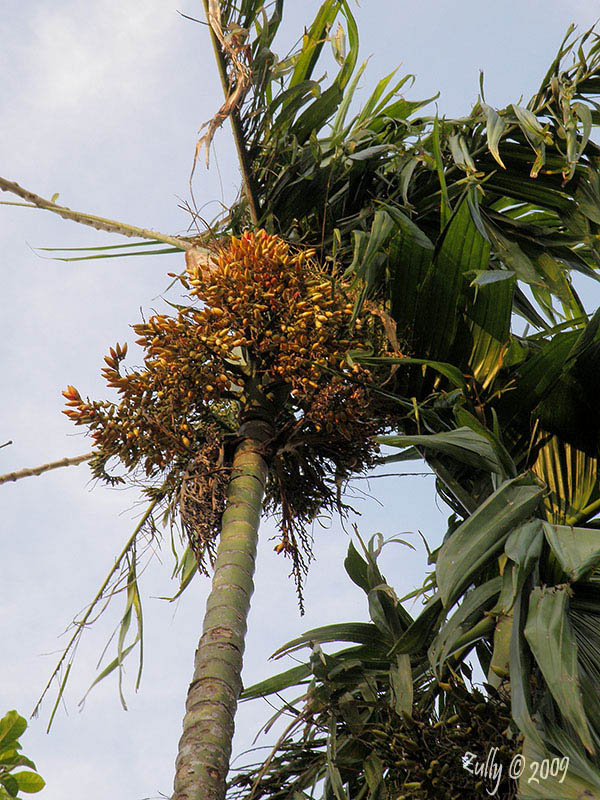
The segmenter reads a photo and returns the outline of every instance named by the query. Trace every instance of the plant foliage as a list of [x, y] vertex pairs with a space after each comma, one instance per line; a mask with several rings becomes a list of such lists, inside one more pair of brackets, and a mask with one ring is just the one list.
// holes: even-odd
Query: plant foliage
[[[394, 652], [396, 646], [414, 623], [379, 570], [377, 560], [383, 544], [381, 537], [373, 537], [361, 555], [351, 543], [346, 561], [347, 574], [364, 589], [369, 601], [370, 623], [339, 624], [313, 630], [279, 649], [278, 658], [312, 646], [311, 658], [304, 664], [244, 691], [244, 698], [272, 695], [301, 682], [303, 694], [282, 706], [280, 716], [291, 721], [265, 761], [238, 769], [230, 782], [231, 798], [323, 798], [375, 798], [400, 797], [410, 800], [432, 798], [481, 798], [485, 784], [463, 768], [464, 753], [475, 752], [480, 757], [494, 747], [499, 760], [509, 762], [519, 747], [520, 737], [510, 730], [510, 711], [505, 699], [489, 689], [486, 693], [470, 685], [469, 670], [463, 666], [453, 677], [441, 702], [436, 702], [436, 680], [423, 651], [412, 657]], [[510, 800], [517, 789], [506, 773], [498, 783], [498, 796]], [[353, 646], [326, 655], [321, 648], [322, 643], [352, 641]]]
[[19, 740], [27, 727], [27, 721], [13, 710], [6, 713], [0, 720], [0, 800], [11, 800], [24, 797], [22, 793], [28, 794], [40, 792], [45, 787], [45, 782], [37, 772], [36, 766], [31, 760], [21, 753], [22, 746]]
[[[350, 330], [376, 307], [386, 345], [354, 347], [348, 333], [296, 390], [306, 399], [296, 402], [286, 386], [286, 424], [309, 421], [315, 393], [330, 385], [325, 376], [358, 368], [362, 391], [395, 408], [394, 432], [379, 441], [396, 449], [389, 461], [423, 457], [436, 474], [438, 492], [453, 511], [443, 543], [431, 556], [430, 595], [421, 614], [413, 620], [389, 592], [370, 583], [375, 567], [349, 557], [350, 577], [369, 592], [372, 626], [310, 632], [305, 642], [360, 636], [352, 655], [314, 656], [312, 661], [255, 690], [255, 695], [312, 678], [322, 704], [311, 711], [308, 695], [298, 720], [313, 737], [312, 719], [320, 720], [311, 776], [325, 783], [327, 796], [377, 796], [393, 765], [383, 767], [379, 751], [366, 756], [354, 728], [374, 716], [447, 725], [444, 708], [458, 708], [457, 726], [472, 699], [464, 697], [467, 659], [476, 656], [491, 686], [482, 704], [510, 702], [511, 734], [523, 736], [527, 757], [569, 756], [569, 774], [561, 786], [520, 787], [521, 796], [573, 798], [597, 794], [600, 788], [598, 542], [600, 420], [595, 399], [600, 391], [600, 315], [587, 313], [574, 280], [598, 280], [600, 221], [599, 148], [591, 136], [600, 119], [600, 37], [592, 29], [576, 40], [570, 28], [537, 92], [529, 101], [494, 110], [486, 101], [483, 87], [470, 115], [459, 119], [426, 115], [427, 101], [405, 99], [411, 77], [384, 76], [360, 107], [354, 94], [367, 66], [358, 64], [358, 30], [347, 0], [325, 0], [295, 50], [281, 59], [274, 50], [284, 8], [283, 0], [265, 6], [258, 0], [207, 2], [210, 26], [217, 45], [227, 97], [208, 132], [231, 115], [246, 189], [208, 234], [179, 241], [158, 234], [155, 239], [191, 251], [217, 239], [260, 226], [298, 252], [315, 251], [320, 284], [335, 307], [333, 286], [344, 284], [343, 320]], [[121, 390], [153, 370], [162, 375], [194, 317], [217, 349], [181, 364], [189, 378], [208, 365], [210, 374], [194, 402], [204, 411], [223, 393], [241, 390], [234, 365], [246, 362], [244, 354], [229, 354], [230, 346], [260, 349], [247, 324], [217, 332], [218, 314], [180, 309], [176, 318], [144, 323], [140, 331], [151, 356], [146, 371], [126, 377], [116, 370], [123, 351], [111, 354], [110, 375]], [[172, 450], [185, 455], [188, 442], [206, 442], [206, 434], [182, 418], [190, 410], [176, 388], [178, 424]], [[313, 755], [299, 754], [293, 738], [273, 757], [289, 780]], [[111, 452], [136, 461], [140, 448], [129, 417]], [[365, 719], [357, 722], [338, 684], [348, 672], [365, 690], [346, 689]], [[336, 430], [347, 403], [335, 418], [312, 421], [317, 442]], [[195, 573], [187, 552], [179, 566], [183, 590]], [[201, 279], [209, 305], [225, 297]], [[349, 773], [344, 758], [356, 746], [362, 754]], [[311, 308], [311, 336], [327, 323]], [[334, 69], [330, 78], [325, 70], [326, 46], [332, 46]], [[365, 660], [374, 659], [374, 683], [365, 682]], [[86, 404], [69, 389], [69, 400], [78, 415]], [[268, 342], [281, 354], [286, 331]], [[385, 652], [372, 641], [375, 629], [385, 642]], [[409, 773], [400, 771], [397, 786], [407, 787]], [[283, 791], [276, 778], [263, 793]], [[141, 387], [128, 414], [142, 405]], [[496, 735], [504, 724], [503, 711], [497, 715]], [[338, 440], [350, 453], [351, 437]], [[339, 747], [338, 725], [348, 746]], [[285, 325], [296, 325], [303, 311]], [[368, 378], [385, 373], [385, 382]], [[259, 777], [269, 776], [269, 761]]]

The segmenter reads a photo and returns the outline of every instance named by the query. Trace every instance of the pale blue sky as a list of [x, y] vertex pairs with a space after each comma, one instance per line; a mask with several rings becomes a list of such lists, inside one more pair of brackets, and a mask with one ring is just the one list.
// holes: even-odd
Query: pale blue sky
[[[200, 17], [201, 2], [106, 0], [55, 2], [5, 0], [2, 17], [0, 174], [48, 197], [58, 191], [65, 205], [170, 232], [184, 231], [187, 219], [177, 204], [185, 196], [197, 129], [220, 106], [220, 91], [204, 28], [181, 19], [176, 9]], [[0, 206], [2, 296], [0, 343], [5, 388], [0, 397], [0, 443], [12, 438], [14, 445], [0, 450], [0, 473], [88, 450], [89, 446], [61, 414], [61, 390], [69, 382], [92, 396], [105, 395], [99, 372], [107, 346], [134, 338], [128, 325], [139, 321], [139, 308], [152, 309], [168, 282], [166, 271], [182, 268], [181, 256], [64, 264], [40, 258], [30, 247], [113, 243], [112, 238], [41, 212]], [[174, 759], [208, 583], [198, 580], [175, 607], [155, 598], [174, 591], [169, 579], [172, 563], [167, 546], [143, 576], [146, 631], [145, 673], [139, 694], [133, 694], [134, 664], [127, 671], [128, 714], [121, 710], [113, 679], [93, 690], [81, 715], [76, 705], [93, 677], [95, 661], [119, 617], [121, 599], [83, 639], [67, 695], [68, 716], [60, 709], [51, 736], [44, 736], [50, 702], [23, 740], [49, 784], [42, 799], [133, 800], [171, 793]], [[94, 593], [135, 523], [135, 494], [91, 486], [86, 466], [0, 487], [2, 501], [0, 585], [0, 712], [13, 707], [28, 715], [48, 676], [63, 639], [56, 638]], [[487, 102], [500, 107], [534, 91], [571, 20], [584, 29], [594, 22], [596, 3], [529, 0], [518, 2], [365, 2], [357, 10], [364, 56], [371, 60], [363, 81], [366, 88], [395, 67], [418, 76], [410, 97], [427, 97], [440, 90], [439, 111], [452, 116], [468, 112], [477, 95], [479, 70], [484, 69]], [[366, 618], [366, 602], [344, 575], [342, 561], [349, 539], [336, 522], [329, 531], [315, 530], [315, 562], [307, 582], [305, 619], [299, 618], [287, 564], [273, 554], [269, 522], [263, 527], [244, 678], [248, 685], [273, 670], [266, 658], [284, 641], [317, 624]], [[446, 514], [436, 508], [431, 477], [372, 483], [385, 505], [364, 501], [359, 526], [364, 537], [380, 529], [386, 536], [419, 529], [435, 545], [444, 531]], [[197, 169], [194, 194], [208, 218], [235, 195], [239, 175], [227, 130], [217, 137], [212, 170]], [[415, 533], [416, 554], [394, 545], [385, 556], [385, 573], [400, 594], [421, 583], [425, 564], [423, 550]], [[270, 709], [259, 703], [241, 707], [236, 748], [246, 747]], [[290, 3], [286, 33], [291, 41], [318, 6], [318, 2]]]

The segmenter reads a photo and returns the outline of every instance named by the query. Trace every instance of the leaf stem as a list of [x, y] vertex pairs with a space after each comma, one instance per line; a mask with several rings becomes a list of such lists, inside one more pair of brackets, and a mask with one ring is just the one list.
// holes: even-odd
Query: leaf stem
[[66, 457], [62, 459], [44, 464], [34, 468], [26, 468], [22, 470], [0, 475], [0, 484], [12, 481], [16, 481], [22, 478], [34, 476], [38, 476], [48, 471], [59, 468], [77, 465], [87, 461], [92, 457], [93, 453], [92, 452], [69, 458]]
[[193, 242], [187, 239], [169, 235], [83, 212], [74, 211], [64, 206], [58, 205], [52, 201], [44, 198], [22, 187], [16, 183], [0, 177], [0, 190], [9, 192], [27, 201], [29, 205], [55, 213], [66, 219], [112, 233], [116, 233], [129, 237], [136, 237], [164, 242], [172, 245], [181, 250], [188, 250], [193, 246]]

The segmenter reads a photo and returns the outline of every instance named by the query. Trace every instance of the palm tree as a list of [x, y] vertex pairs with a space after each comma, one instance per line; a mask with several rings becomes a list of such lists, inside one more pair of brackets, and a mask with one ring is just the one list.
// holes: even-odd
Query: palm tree
[[[279, 800], [289, 796], [328, 797], [402, 797], [419, 800], [444, 796], [450, 798], [481, 798], [481, 786], [463, 766], [464, 752], [497, 747], [503, 762], [519, 752], [519, 738], [508, 739], [504, 732], [510, 724], [510, 707], [501, 695], [472, 687], [466, 665], [458, 665], [464, 676], [436, 700], [439, 684], [431, 668], [425, 647], [408, 655], [394, 653], [395, 646], [414, 622], [380, 571], [377, 560], [384, 547], [405, 546], [409, 543], [396, 538], [385, 541], [380, 533], [365, 544], [350, 544], [345, 564], [349, 578], [366, 593], [371, 622], [336, 624], [314, 629], [281, 647], [274, 656], [295, 655], [303, 648], [312, 648], [309, 660], [245, 690], [244, 699], [277, 695], [293, 686], [299, 695], [281, 706], [264, 727], [269, 730], [280, 717], [289, 722], [265, 761], [236, 769], [230, 783], [231, 797]], [[516, 785], [505, 770], [498, 780], [496, 796], [509, 800], [515, 796]], [[345, 643], [343, 649], [324, 654], [322, 646]]]
[[[597, 608], [593, 601], [599, 558], [595, 516], [599, 508], [597, 412], [594, 407], [598, 316], [589, 317], [570, 279], [572, 270], [596, 279], [600, 195], [596, 168], [597, 146], [589, 140], [596, 107], [591, 99], [598, 87], [598, 37], [590, 31], [583, 36], [572, 66], [566, 63], [575, 46], [568, 33], [539, 90], [526, 107], [514, 105], [499, 113], [480, 100], [467, 120], [443, 120], [414, 117], [421, 104], [395, 99], [391, 75], [383, 79], [361, 113], [347, 123], [356, 53], [352, 45], [335, 80], [314, 101], [311, 71], [333, 17], [340, 9], [346, 16], [351, 44], [357, 37], [347, 5], [328, 3], [305, 39], [306, 55], [271, 111], [261, 89], [252, 98], [245, 132], [261, 208], [266, 209], [273, 229], [336, 254], [363, 289], [359, 303], [382, 299], [396, 327], [395, 336], [412, 358], [387, 358], [398, 370], [389, 389], [408, 410], [400, 435], [379, 441], [425, 456], [437, 474], [440, 493], [455, 513], [435, 567], [438, 593], [395, 645], [396, 651], [416, 656], [425, 641], [441, 685], [450, 655], [461, 661], [475, 648], [491, 682], [510, 694], [514, 721], [525, 737], [525, 751], [533, 761], [567, 754], [575, 766], [567, 782], [539, 788], [568, 797], [599, 789], [594, 687], [597, 676]], [[536, 332], [529, 336], [511, 333], [511, 314], [519, 314]], [[245, 199], [233, 209], [234, 218], [244, 218]], [[535, 694], [530, 683], [530, 663], [534, 665]], [[361, 358], [363, 364], [381, 363], [378, 358]], [[251, 15], [235, 23], [250, 27]], [[575, 730], [581, 743], [568, 743]]]
[[111, 483], [125, 478], [108, 472], [109, 462], [116, 456], [149, 497], [179, 514], [200, 570], [210, 560], [214, 574], [189, 693], [176, 773], [175, 797], [222, 797], [228, 768], [250, 600], [252, 592], [258, 528], [263, 502], [280, 509], [281, 540], [275, 549], [291, 558], [300, 600], [302, 575], [309, 550], [305, 527], [320, 511], [340, 505], [335, 481], [345, 481], [351, 471], [369, 468], [374, 459], [373, 434], [388, 427], [393, 413], [356, 380], [377, 380], [378, 371], [345, 363], [345, 352], [379, 352], [380, 322], [371, 314], [360, 314], [349, 331], [353, 308], [345, 283], [322, 271], [307, 248], [292, 248], [278, 237], [261, 230], [227, 238], [217, 246], [211, 263], [191, 268], [181, 282], [202, 305], [179, 305], [177, 316], [156, 315], [134, 328], [146, 353], [143, 370], [123, 371], [127, 348], [117, 345], [105, 359], [104, 378], [121, 395], [118, 403], [84, 400], [72, 385], [65, 392], [68, 418], [89, 429], [96, 449], [90, 461], [94, 475]]
[[[543, 522], [589, 523], [597, 506], [596, 441], [589, 443], [589, 429], [572, 424], [593, 389], [596, 320], [589, 321], [570, 279], [571, 269], [595, 276], [599, 193], [590, 128], [596, 112], [587, 99], [597, 88], [596, 40], [569, 70], [561, 66], [570, 49], [566, 42], [531, 104], [495, 111], [481, 99], [468, 119], [444, 120], [422, 116], [423, 102], [408, 102], [400, 93], [405, 82], [386, 75], [359, 112], [349, 120], [352, 96], [365, 66], [357, 68], [358, 30], [345, 0], [325, 0], [296, 54], [280, 62], [270, 49], [284, 10], [280, 0], [266, 18], [258, 1], [252, 0], [242, 5], [207, 3], [208, 17], [227, 97], [200, 144], [208, 144], [216, 126], [231, 116], [246, 190], [215, 230], [216, 241], [168, 236], [71, 211], [2, 179], [0, 186], [33, 204], [81, 222], [187, 251], [188, 280], [211, 314], [191, 305], [138, 326], [147, 355], [145, 370], [122, 375], [118, 367], [126, 352], [117, 346], [107, 358], [106, 378], [122, 395], [120, 405], [84, 401], [72, 386], [66, 392], [71, 415], [95, 434], [94, 469], [105, 480], [119, 480], [106, 471], [108, 457], [118, 455], [128, 471], [140, 469], [147, 495], [172, 516], [181, 510], [191, 546], [181, 562], [182, 589], [207, 557], [223, 520], [207, 619], [190, 693], [177, 770], [175, 797], [223, 797], [252, 578], [255, 540], [263, 493], [283, 510], [281, 551], [291, 556], [300, 580], [302, 527], [323, 505], [336, 506], [339, 486], [352, 470], [372, 463], [371, 436], [393, 427], [400, 432], [383, 443], [403, 448], [400, 458], [423, 453], [437, 474], [439, 491], [456, 513], [435, 567], [438, 591], [422, 615], [399, 630], [394, 653], [414, 657], [426, 645], [432, 649], [436, 696], [445, 692], [449, 655], [455, 670], [475, 645], [482, 663], [503, 678], [509, 642], [512, 715], [531, 743], [552, 741], [582, 719], [577, 685], [565, 696], [555, 686], [562, 669], [576, 679], [565, 639], [558, 673], [551, 674], [535, 633], [536, 614], [567, 613], [567, 589], [561, 589], [565, 531], [546, 532]], [[256, 267], [262, 240], [282, 255], [270, 259], [271, 280], [287, 279], [289, 262], [309, 264], [291, 295], [313, 316], [306, 340], [323, 348], [315, 368], [305, 355], [286, 375], [273, 374], [287, 337], [273, 332], [270, 317], [253, 335], [243, 317], [233, 326], [233, 304], [214, 264], [239, 268], [239, 247]], [[340, 12], [346, 20], [348, 47], [334, 39], [339, 72], [327, 86], [312, 78], [330, 29]], [[576, 623], [589, 648], [580, 660], [594, 670], [590, 586]], [[134, 553], [129, 545], [122, 554], [128, 565], [126, 627], [138, 604]], [[533, 653], [544, 689], [534, 712], [528, 693], [526, 657]], [[568, 574], [587, 579], [595, 553], [586, 552]], [[528, 336], [511, 334], [511, 315], [518, 314], [537, 332]], [[195, 500], [188, 483], [211, 493], [210, 509]], [[500, 591], [499, 572], [514, 579], [518, 592]], [[539, 716], [551, 699], [559, 705], [548, 725]], [[119, 668], [127, 652], [122, 635], [112, 669]], [[523, 619], [530, 595], [536, 602], [527, 631]], [[557, 589], [550, 598], [539, 587], [551, 575]], [[356, 418], [339, 423], [352, 395]], [[556, 543], [542, 560], [541, 535]], [[268, 232], [240, 238], [242, 230], [260, 226]], [[322, 315], [322, 293], [335, 322]], [[210, 346], [189, 345], [199, 332]], [[295, 340], [294, 318], [284, 322]], [[523, 528], [535, 513], [540, 525]], [[447, 619], [461, 597], [468, 601]], [[507, 501], [515, 513], [502, 516]], [[322, 325], [328, 333], [318, 345]]]

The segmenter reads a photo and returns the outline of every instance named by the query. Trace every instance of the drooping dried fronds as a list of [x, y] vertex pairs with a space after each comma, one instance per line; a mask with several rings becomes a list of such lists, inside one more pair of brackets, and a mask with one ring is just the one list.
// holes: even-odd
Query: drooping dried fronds
[[276, 549], [291, 556], [298, 582], [305, 565], [300, 549], [311, 555], [307, 526], [320, 511], [340, 507], [340, 486], [351, 473], [374, 465], [377, 451], [371, 437], [384, 428], [389, 417], [361, 381], [373, 382], [379, 377], [346, 358], [348, 351], [383, 351], [386, 339], [379, 317], [367, 310], [351, 324], [354, 300], [347, 284], [325, 273], [314, 259], [314, 251], [293, 248], [279, 238], [261, 231], [227, 239], [216, 247], [211, 265], [188, 262], [188, 274], [180, 280], [199, 304], [180, 306], [177, 316], [157, 315], [133, 327], [145, 352], [143, 368], [128, 372], [121, 369], [127, 346], [112, 347], [103, 372], [109, 386], [120, 394], [119, 403], [83, 400], [77, 390], [68, 386], [66, 414], [78, 425], [88, 426], [97, 449], [93, 465], [98, 476], [111, 481], [104, 468], [111, 457], [118, 457], [130, 475], [147, 482], [161, 476], [176, 496], [184, 527], [200, 561], [218, 534], [231, 455], [242, 424], [250, 418], [263, 418], [271, 424], [274, 436], [264, 447], [270, 469], [266, 507], [281, 514], [281, 539]]
[[[219, 2], [215, 0], [208, 0], [205, 4], [208, 23], [212, 34], [217, 44], [218, 59], [225, 92], [225, 101], [215, 115], [201, 127], [207, 132], [197, 141], [190, 181], [191, 182], [198, 157], [204, 146], [206, 154], [206, 166], [209, 167], [210, 147], [216, 132], [227, 118], [237, 113], [251, 85], [251, 62], [250, 49], [245, 42], [245, 32], [235, 28], [228, 30], [223, 28]], [[229, 72], [225, 66], [225, 56], [229, 63]]]
[[223, 439], [216, 427], [213, 435], [197, 452], [193, 461], [182, 477], [178, 500], [179, 512], [184, 531], [202, 569], [204, 565], [203, 556], [206, 552], [211, 565], [214, 561], [214, 543], [215, 531], [219, 529], [221, 518], [226, 506], [227, 487], [231, 474], [231, 468], [224, 463], [225, 450]]

